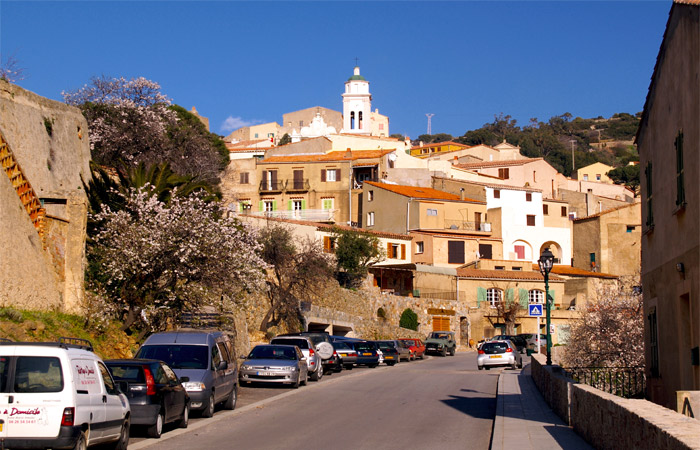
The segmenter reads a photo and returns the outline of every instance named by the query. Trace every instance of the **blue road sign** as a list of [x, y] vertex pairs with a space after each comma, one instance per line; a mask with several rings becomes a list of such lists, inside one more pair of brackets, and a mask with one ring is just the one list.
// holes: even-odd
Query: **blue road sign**
[[529, 304], [528, 311], [529, 316], [531, 316], [538, 317], [543, 315], [543, 305], [539, 304]]

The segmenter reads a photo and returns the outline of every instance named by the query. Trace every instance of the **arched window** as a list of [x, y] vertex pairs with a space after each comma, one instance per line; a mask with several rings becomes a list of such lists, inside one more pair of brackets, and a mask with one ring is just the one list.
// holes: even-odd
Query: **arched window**
[[358, 129], [362, 129], [363, 115], [362, 111], [361, 110], [358, 114]]
[[494, 308], [498, 305], [497, 304], [501, 302], [503, 297], [503, 291], [499, 289], [493, 288], [489, 288], [487, 291], [487, 300], [490, 304], [490, 306]]
[[529, 303], [536, 303], [543, 304], [544, 302], [544, 291], [540, 290], [530, 290], [528, 295], [529, 299]]
[[355, 111], [350, 111], [350, 129], [353, 130], [355, 129]]

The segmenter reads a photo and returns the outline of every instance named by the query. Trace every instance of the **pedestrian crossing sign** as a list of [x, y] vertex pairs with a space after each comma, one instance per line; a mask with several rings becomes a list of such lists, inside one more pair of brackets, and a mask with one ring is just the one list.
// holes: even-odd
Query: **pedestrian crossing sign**
[[543, 315], [543, 305], [539, 304], [529, 304], [528, 312], [529, 316], [535, 317], [539, 317]]

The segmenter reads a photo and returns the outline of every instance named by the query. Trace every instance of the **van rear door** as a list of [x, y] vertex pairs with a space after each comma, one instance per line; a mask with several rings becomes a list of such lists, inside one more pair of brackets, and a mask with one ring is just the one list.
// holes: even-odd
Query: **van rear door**
[[90, 426], [90, 431], [89, 438], [90, 442], [99, 441], [104, 435], [104, 431], [102, 425], [105, 421], [106, 413], [105, 404], [102, 400], [102, 393], [103, 389], [102, 384], [95, 361], [86, 357], [78, 357], [71, 360], [72, 371], [75, 382], [76, 396], [76, 402], [78, 406], [76, 413], [76, 424], [81, 424], [88, 423]]
[[64, 375], [64, 365], [58, 356], [20, 354], [15, 356], [0, 355], [1, 362], [9, 376], [5, 377], [0, 406], [0, 418], [3, 422], [1, 436], [7, 438], [35, 437], [33, 438], [54, 437], [58, 435], [66, 399], [71, 395], [66, 395], [69, 384]]

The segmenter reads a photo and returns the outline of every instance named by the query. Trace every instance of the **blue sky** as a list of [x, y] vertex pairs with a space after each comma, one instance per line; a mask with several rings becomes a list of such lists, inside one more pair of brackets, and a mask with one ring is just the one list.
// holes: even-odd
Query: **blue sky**
[[493, 121], [497, 113], [511, 114], [523, 126], [534, 116], [542, 120], [567, 112], [580, 117], [610, 116], [617, 112], [641, 112], [671, 4], [670, 1], [521, 1], [375, 2], [315, 1], [255, 2], [233, 1], [130, 1], [50, 2], [1, 0], [0, 5], [0, 49], [2, 60], [14, 55], [26, 76], [18, 84], [38, 94], [61, 100], [61, 91], [78, 89], [94, 76], [145, 77], [160, 83], [164, 93], [186, 109], [193, 107], [210, 119], [211, 131], [228, 135], [226, 124], [281, 122], [283, 113], [318, 105], [341, 111], [344, 82], [351, 76], [356, 56], [373, 96], [372, 106], [390, 118], [390, 131], [415, 137], [427, 131], [426, 113], [433, 113], [432, 131], [459, 135]]

